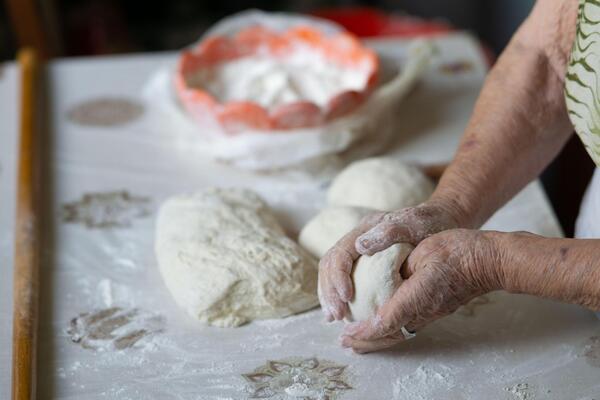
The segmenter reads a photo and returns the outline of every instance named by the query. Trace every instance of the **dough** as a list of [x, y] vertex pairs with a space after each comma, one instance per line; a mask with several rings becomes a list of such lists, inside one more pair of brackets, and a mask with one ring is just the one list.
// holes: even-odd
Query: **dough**
[[255, 319], [280, 318], [318, 306], [317, 291], [317, 269], [316, 260], [294, 242], [288, 238], [265, 203], [252, 191], [240, 189], [212, 189], [198, 193], [177, 196], [167, 200], [161, 207], [158, 216], [155, 249], [161, 274], [176, 303], [190, 315], [205, 323], [222, 327], [234, 327]]
[[353, 269], [352, 276], [355, 293], [353, 300], [349, 304], [351, 315], [347, 318], [351, 321], [360, 321], [365, 320], [375, 315], [379, 307], [391, 298], [402, 282], [400, 271], [401, 266], [413, 249], [410, 244], [396, 244], [387, 249], [372, 256], [362, 256], [356, 262]]
[[323, 210], [304, 226], [299, 236], [299, 243], [314, 256], [320, 259], [333, 245], [347, 233], [356, 227], [363, 217], [376, 211], [365, 208], [355, 207], [330, 207]]
[[372, 158], [353, 163], [340, 173], [333, 182], [327, 195], [329, 205], [365, 207], [383, 211], [392, 211], [417, 205], [428, 199], [434, 191], [434, 184], [420, 169], [393, 158]]

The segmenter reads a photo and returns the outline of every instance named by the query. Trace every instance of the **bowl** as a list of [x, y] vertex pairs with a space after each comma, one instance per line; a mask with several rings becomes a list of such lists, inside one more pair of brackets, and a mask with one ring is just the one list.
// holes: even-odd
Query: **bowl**
[[225, 135], [232, 135], [250, 131], [285, 132], [297, 129], [317, 127], [349, 114], [363, 103], [376, 86], [379, 73], [379, 61], [375, 52], [363, 46], [355, 36], [345, 32], [328, 35], [310, 26], [301, 25], [279, 32], [260, 26], [253, 26], [243, 29], [231, 36], [213, 36], [182, 52], [177, 65], [174, 84], [178, 99], [189, 116], [201, 126], [208, 124], [217, 124]]

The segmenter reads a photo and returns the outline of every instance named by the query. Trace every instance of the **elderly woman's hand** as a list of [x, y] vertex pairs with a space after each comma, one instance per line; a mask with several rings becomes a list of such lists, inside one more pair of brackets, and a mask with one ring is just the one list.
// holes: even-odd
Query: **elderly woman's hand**
[[406, 242], [416, 245], [430, 235], [459, 226], [458, 220], [450, 205], [430, 202], [419, 206], [388, 213], [377, 213], [365, 217], [359, 226], [342, 238], [333, 248], [328, 251], [322, 259], [319, 266], [319, 297], [323, 311], [328, 321], [341, 320], [345, 317], [348, 311], [347, 302], [352, 299], [354, 291], [351, 279], [351, 273], [355, 260], [362, 255], [371, 255], [384, 249], [396, 243]]
[[501, 254], [497, 249], [494, 232], [455, 229], [436, 234], [422, 241], [411, 254], [403, 266], [403, 275], [406, 279], [391, 299], [379, 309], [377, 314], [369, 320], [347, 325], [342, 336], [342, 345], [360, 353], [372, 352], [393, 346], [405, 340], [400, 328], [404, 327], [409, 331], [417, 331], [426, 325], [457, 310], [460, 306], [481, 295], [501, 288], [501, 283], [498, 274]]

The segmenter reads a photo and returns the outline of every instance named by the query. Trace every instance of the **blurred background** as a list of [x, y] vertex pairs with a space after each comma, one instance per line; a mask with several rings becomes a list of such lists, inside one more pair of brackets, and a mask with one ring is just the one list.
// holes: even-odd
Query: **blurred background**
[[[50, 57], [93, 56], [111, 54], [176, 50], [196, 40], [205, 30], [222, 17], [249, 8], [257, 8], [269, 11], [288, 11], [310, 13], [345, 20], [356, 31], [364, 36], [371, 36], [376, 30], [371, 19], [364, 17], [374, 12], [381, 12], [385, 15], [411, 16], [430, 21], [433, 29], [467, 29], [477, 36], [493, 55], [499, 54], [506, 45], [515, 30], [527, 15], [535, 0], [376, 0], [372, 1], [330, 0], [279, 0], [247, 2], [236, 0], [203, 1], [195, 0], [144, 1], [122, 0], [5, 0], [0, 6], [0, 60], [7, 61], [12, 60], [19, 45], [32, 44]], [[556, 161], [543, 173], [543, 183], [566, 234], [571, 236], [580, 201], [594, 166], [575, 136]]]

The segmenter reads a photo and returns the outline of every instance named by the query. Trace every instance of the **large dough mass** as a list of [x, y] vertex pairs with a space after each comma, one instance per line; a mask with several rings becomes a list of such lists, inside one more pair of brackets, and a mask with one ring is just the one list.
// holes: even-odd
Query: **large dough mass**
[[328, 191], [327, 200], [330, 205], [364, 207], [384, 211], [392, 211], [417, 205], [428, 199], [434, 191], [434, 184], [419, 168], [407, 164], [397, 159], [389, 157], [381, 157], [362, 160], [351, 164], [336, 177]]
[[317, 273], [316, 260], [294, 242], [288, 238], [265, 203], [253, 191], [238, 189], [210, 189], [203, 192], [173, 197], [163, 204], [158, 215], [155, 249], [161, 274], [176, 302], [192, 316], [208, 324], [224, 327], [238, 326], [254, 319], [279, 318], [306, 310], [319, 304], [316, 293]]
[[347, 318], [351, 321], [360, 321], [368, 319], [375, 315], [380, 306], [392, 297], [402, 282], [400, 271], [401, 266], [413, 249], [413, 246], [406, 244], [396, 244], [387, 249], [372, 256], [362, 256], [355, 263], [352, 274], [352, 278], [354, 285], [355, 294], [353, 299], [349, 304], [351, 315]]

